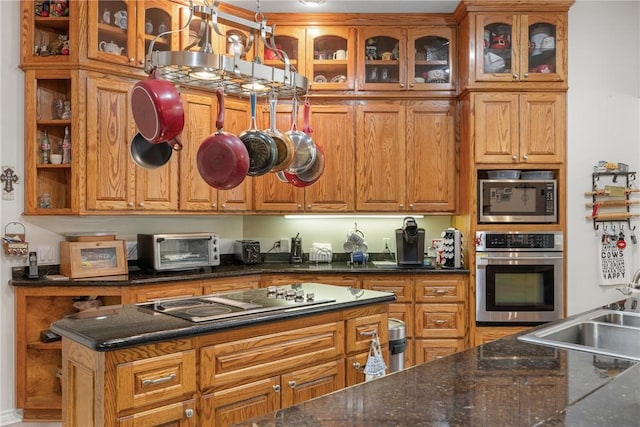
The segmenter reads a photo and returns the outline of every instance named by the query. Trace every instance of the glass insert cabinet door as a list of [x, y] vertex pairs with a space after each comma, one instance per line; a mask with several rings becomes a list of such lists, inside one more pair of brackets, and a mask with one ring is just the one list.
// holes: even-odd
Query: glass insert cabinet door
[[476, 34], [477, 51], [476, 70], [476, 79], [483, 81], [555, 81], [564, 80], [565, 70], [564, 53], [566, 21], [564, 17], [541, 14], [539, 15], [477, 15], [477, 22], [478, 34]]

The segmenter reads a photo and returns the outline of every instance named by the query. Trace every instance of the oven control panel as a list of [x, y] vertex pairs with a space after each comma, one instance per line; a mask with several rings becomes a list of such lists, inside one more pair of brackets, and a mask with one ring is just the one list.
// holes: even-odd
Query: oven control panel
[[556, 232], [537, 232], [533, 233], [527, 232], [477, 232], [475, 241], [476, 245], [476, 251], [503, 251], [507, 250], [524, 251], [563, 251], [563, 233], [558, 231]]

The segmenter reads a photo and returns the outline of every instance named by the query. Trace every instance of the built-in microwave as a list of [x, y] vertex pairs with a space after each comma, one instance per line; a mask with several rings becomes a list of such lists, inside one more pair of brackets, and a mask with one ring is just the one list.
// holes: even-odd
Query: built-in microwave
[[557, 180], [529, 180], [517, 179], [513, 180], [497, 179], [479, 179], [478, 184], [478, 223], [558, 223], [557, 200]]
[[156, 234], [137, 234], [138, 264], [142, 267], [158, 271], [198, 269], [204, 267], [216, 266], [220, 264], [220, 257], [218, 237], [216, 233], [202, 232], [204, 233]]

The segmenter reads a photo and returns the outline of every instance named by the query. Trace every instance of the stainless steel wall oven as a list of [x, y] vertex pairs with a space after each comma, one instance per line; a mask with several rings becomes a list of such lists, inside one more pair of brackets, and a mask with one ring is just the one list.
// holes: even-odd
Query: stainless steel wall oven
[[563, 264], [563, 232], [476, 232], [476, 324], [481, 325], [534, 325], [562, 318], [564, 305]]

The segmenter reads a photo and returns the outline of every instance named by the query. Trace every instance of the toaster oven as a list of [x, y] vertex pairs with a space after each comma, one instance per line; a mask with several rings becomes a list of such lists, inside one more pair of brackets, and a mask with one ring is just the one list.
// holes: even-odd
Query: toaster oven
[[216, 233], [188, 233], [184, 234], [137, 234], [138, 260], [140, 267], [158, 271], [195, 269], [220, 265], [220, 254], [218, 237]]

